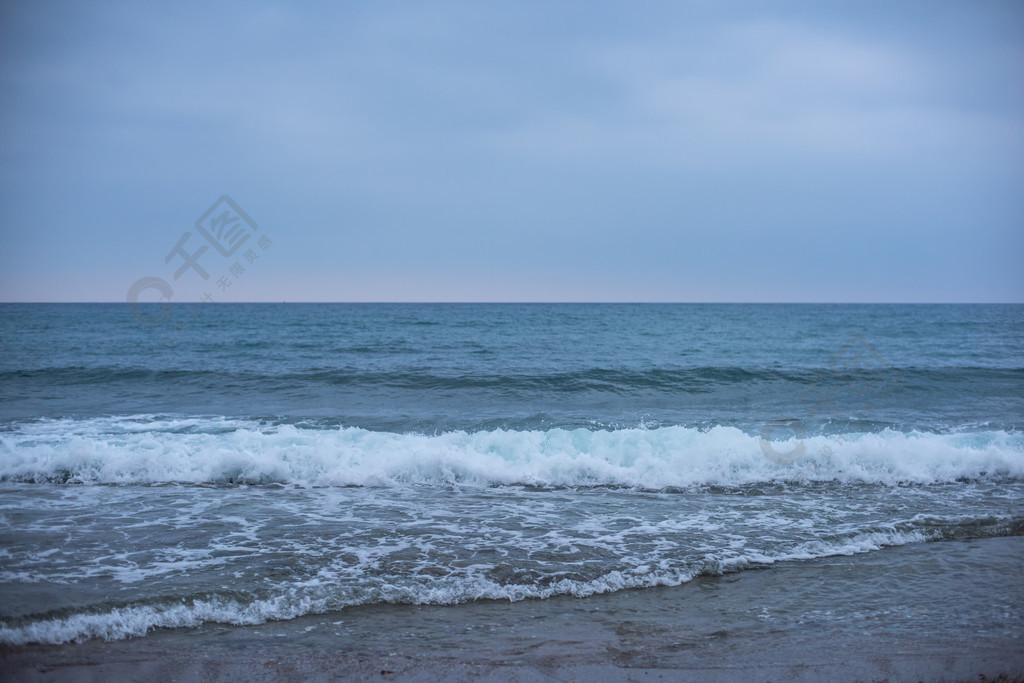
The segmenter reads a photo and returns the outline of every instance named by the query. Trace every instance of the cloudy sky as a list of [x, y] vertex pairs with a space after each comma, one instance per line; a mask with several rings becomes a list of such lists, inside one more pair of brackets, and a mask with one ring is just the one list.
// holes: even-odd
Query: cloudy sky
[[[165, 282], [177, 301], [705, 301], [1024, 301], [1024, 3], [1016, 2], [578, 2], [198, 3], [19, 1], [0, 5], [0, 301], [119, 301], [144, 276]], [[256, 225], [243, 248], [226, 256], [196, 229], [196, 220], [226, 193]], [[210, 278], [205, 280], [183, 258], [187, 251]], [[146, 287], [140, 298], [159, 298], [159, 288]]]

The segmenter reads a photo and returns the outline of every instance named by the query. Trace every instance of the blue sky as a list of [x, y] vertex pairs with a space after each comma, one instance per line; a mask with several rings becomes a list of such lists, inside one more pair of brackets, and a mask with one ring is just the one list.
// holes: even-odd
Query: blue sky
[[[1024, 301], [1024, 3], [1014, 2], [327, 3], [5, 2], [0, 10], [0, 301], [121, 301], [142, 276], [164, 279], [179, 301], [542, 301]], [[252, 261], [207, 250], [198, 258], [210, 280], [190, 269], [174, 280], [181, 258], [166, 259], [186, 231], [190, 253], [205, 243], [194, 222], [225, 193], [256, 223]]]

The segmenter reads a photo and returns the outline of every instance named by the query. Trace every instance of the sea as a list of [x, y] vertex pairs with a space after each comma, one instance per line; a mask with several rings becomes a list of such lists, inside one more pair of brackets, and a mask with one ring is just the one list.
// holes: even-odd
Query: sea
[[[838, 558], [874, 558], [896, 575], [915, 571], [928, 548], [951, 548], [934, 594], [986, 589], [979, 542], [1024, 535], [1024, 305], [530, 304], [121, 304], [0, 304], [0, 644], [15, 646], [135, 638], [221, 626], [249, 630], [314, 617], [338, 630], [350, 615], [394, 604], [501, 614], [508, 603], [592, 605], [613, 595], [634, 603], [778, 566], [796, 567], [792, 579], [811, 585]], [[985, 629], [1024, 643], [1024, 593], [1017, 589], [958, 622], [942, 623], [952, 637], [974, 637]], [[803, 614], [823, 620], [844, 606], [801, 593]], [[771, 595], [756, 605], [754, 618], [771, 620]], [[875, 602], [896, 601], [879, 586]], [[846, 621], [835, 628], [863, 628], [865, 622]]]

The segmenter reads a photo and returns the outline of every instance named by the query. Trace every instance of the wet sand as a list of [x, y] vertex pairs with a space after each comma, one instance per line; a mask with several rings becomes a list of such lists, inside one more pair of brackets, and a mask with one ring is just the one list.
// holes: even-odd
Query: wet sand
[[701, 578], [683, 586], [630, 591], [584, 599], [564, 598], [514, 603], [485, 602], [456, 606], [371, 606], [251, 627], [208, 625], [198, 629], [155, 631], [143, 639], [0, 649], [0, 679], [21, 681], [222, 680], [524, 681], [783, 680], [943, 681], [1024, 680], [1024, 537], [1015, 537], [909, 545], [860, 555], [790, 563], [718, 577]]

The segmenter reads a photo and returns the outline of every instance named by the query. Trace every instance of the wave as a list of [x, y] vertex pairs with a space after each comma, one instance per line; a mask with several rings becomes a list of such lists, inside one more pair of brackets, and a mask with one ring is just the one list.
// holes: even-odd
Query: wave
[[516, 485], [559, 487], [631, 487], [652, 490], [701, 486], [741, 486], [769, 482], [831, 482], [893, 485], [941, 483], [967, 479], [1024, 479], [1024, 433], [998, 430], [942, 434], [885, 430], [874, 433], [824, 434], [768, 440], [733, 427], [718, 426], [706, 429], [677, 426], [604, 430], [581, 429], [456, 431], [431, 435], [378, 432], [352, 427], [327, 430], [222, 418], [138, 419], [44, 420], [22, 424], [0, 435], [0, 481], [85, 484], [290, 484], [303, 486]]
[[947, 390], [951, 387], [975, 384], [988, 387], [1000, 382], [1018, 383], [1024, 379], [1024, 367], [863, 368], [795, 368], [785, 369], [726, 366], [679, 368], [618, 369], [591, 367], [569, 371], [504, 373], [468, 372], [463, 368], [448, 374], [429, 367], [387, 371], [369, 371], [352, 367], [324, 367], [269, 373], [216, 369], [159, 369], [113, 366], [63, 366], [28, 370], [0, 371], [0, 384], [29, 382], [45, 386], [150, 384], [210, 387], [226, 382], [239, 383], [255, 387], [280, 386], [386, 387], [409, 390], [499, 389], [507, 392], [540, 391], [567, 393], [591, 391], [617, 393], [660, 391], [679, 393], [707, 393], [717, 386], [756, 384], [782, 384], [805, 388], [848, 387], [862, 385], [882, 385], [888, 390], [896, 389]]
[[501, 583], [479, 576], [423, 582], [390, 583], [358, 594], [340, 593], [335, 586], [322, 584], [300, 588], [288, 587], [271, 597], [255, 597], [206, 595], [140, 604], [100, 605], [76, 613], [59, 615], [32, 615], [0, 621], [0, 645], [57, 644], [98, 638], [113, 640], [142, 636], [156, 628], [190, 628], [212, 623], [248, 626], [341, 610], [347, 607], [371, 604], [453, 605], [482, 600], [517, 601], [567, 596], [582, 598], [630, 589], [682, 585], [699, 576], [715, 576], [769, 566], [780, 562], [865, 553], [883, 548], [938, 539], [937, 535], [915, 530], [890, 530], [859, 533], [827, 541], [804, 543], [774, 554], [753, 553], [720, 559], [712, 555], [695, 565], [668, 569], [644, 567], [626, 571], [612, 571], [591, 580], [562, 579], [545, 584]]

